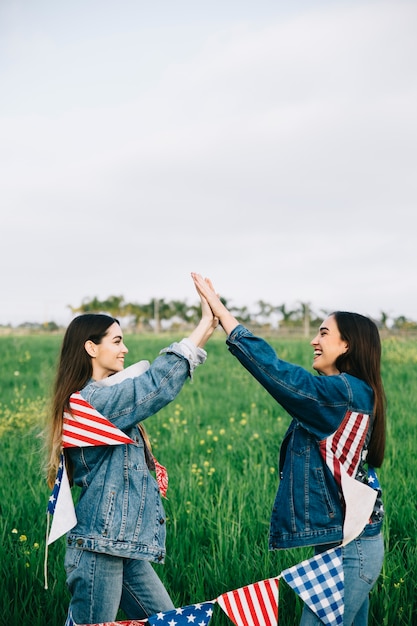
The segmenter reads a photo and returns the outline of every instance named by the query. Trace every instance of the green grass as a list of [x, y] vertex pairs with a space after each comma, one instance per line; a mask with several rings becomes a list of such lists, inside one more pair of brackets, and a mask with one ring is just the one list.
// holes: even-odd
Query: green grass
[[[168, 519], [167, 557], [165, 566], [155, 566], [177, 605], [215, 599], [221, 593], [273, 576], [311, 554], [310, 550], [268, 551], [269, 518], [278, 480], [276, 468], [280, 442], [289, 422], [285, 413], [230, 355], [220, 332], [207, 345], [209, 356], [206, 364], [195, 372], [194, 380], [187, 383], [175, 401], [147, 422], [156, 458], [169, 469], [168, 500], [164, 502]], [[0, 588], [1, 624], [12, 626], [58, 626], [64, 622], [69, 598], [63, 568], [64, 540], [59, 540], [50, 546], [48, 565], [49, 590], [43, 588], [43, 566], [46, 526], [45, 508], [49, 494], [42, 477], [42, 433], [61, 336], [0, 337], [1, 362], [0, 431]], [[386, 460], [380, 474], [387, 514], [384, 529], [386, 552], [383, 572], [371, 596], [370, 626], [417, 624], [417, 593], [415, 575], [417, 568], [416, 452], [417, 448], [417, 342], [388, 339], [384, 341], [383, 373], [389, 403], [388, 444]], [[172, 338], [149, 336], [127, 336], [129, 364], [143, 358], [152, 360]], [[282, 582], [280, 588], [279, 626], [294, 626], [299, 620], [302, 604], [294, 592]], [[310, 368], [311, 350], [307, 341], [273, 339], [272, 343], [282, 357]], [[216, 605], [212, 626], [231, 625], [230, 621]]]

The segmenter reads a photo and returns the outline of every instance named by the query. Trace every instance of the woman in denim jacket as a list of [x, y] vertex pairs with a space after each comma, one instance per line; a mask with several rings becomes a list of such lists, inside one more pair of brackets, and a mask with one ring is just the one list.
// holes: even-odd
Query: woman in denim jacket
[[[314, 375], [303, 368], [280, 360], [270, 345], [240, 324], [219, 299], [210, 281], [197, 274], [192, 274], [197, 289], [207, 300], [227, 335], [227, 344], [230, 351], [291, 416], [292, 420], [280, 449], [280, 482], [272, 512], [270, 530], [270, 550], [314, 545], [316, 554], [341, 544], [344, 570], [344, 626], [365, 626], [368, 622], [369, 594], [381, 571], [384, 553], [381, 531], [383, 512], [380, 489], [373, 467], [379, 467], [383, 462], [385, 443], [385, 397], [380, 372], [381, 345], [378, 330], [370, 319], [355, 313], [335, 312], [324, 321], [311, 344], [314, 348], [313, 367], [321, 376]], [[302, 626], [311, 626], [322, 622], [305, 604], [301, 621]]]
[[[152, 363], [141, 362], [124, 370], [124, 359], [127, 352], [119, 322], [110, 316], [99, 314], [85, 314], [77, 317], [70, 323], [63, 340], [54, 391], [49, 443], [48, 483], [53, 485], [65, 436], [63, 426], [63, 414], [71, 414], [71, 399], [86, 404], [88, 411], [97, 412], [132, 441], [124, 444], [65, 448], [66, 465], [72, 482], [82, 488], [76, 510], [77, 523], [67, 535], [65, 566], [71, 598], [66, 625], [114, 621], [120, 606], [131, 619], [142, 619], [161, 611], [172, 610], [174, 606], [165, 588], [150, 563], [163, 563], [165, 554], [165, 517], [159, 485], [150, 471], [155, 469], [155, 460], [151, 452], [142, 421], [157, 412], [175, 398], [194, 369], [207, 358], [203, 348], [217, 324], [206, 301], [202, 297], [202, 319], [189, 337], [164, 349]], [[143, 373], [142, 363], [148, 364]]]

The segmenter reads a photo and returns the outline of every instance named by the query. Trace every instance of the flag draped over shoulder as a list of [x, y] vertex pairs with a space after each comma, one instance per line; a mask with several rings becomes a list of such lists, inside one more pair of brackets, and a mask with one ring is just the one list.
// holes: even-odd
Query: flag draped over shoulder
[[134, 443], [134, 441], [124, 433], [113, 425], [108, 419], [104, 417], [97, 411], [82, 397], [80, 393], [73, 393], [70, 398], [70, 407], [71, 413], [64, 411], [62, 443], [64, 448], [106, 445], [116, 445], [130, 443]]
[[342, 549], [338, 547], [313, 557], [283, 571], [281, 575], [284, 579], [320, 619], [325, 624], [329, 626], [343, 625], [344, 603], [344, 575], [342, 557]]
[[[78, 392], [70, 397], [70, 407], [72, 414], [64, 413], [63, 433], [62, 440], [63, 448], [105, 445], [119, 445], [123, 443], [134, 443], [132, 439], [112, 424], [108, 419], [104, 417], [82, 398]], [[55, 484], [48, 502], [47, 513], [53, 516], [47, 542], [48, 546], [76, 525], [77, 521], [72, 497], [65, 465], [64, 453], [62, 452]]]
[[[69, 404], [70, 412], [64, 412], [63, 419], [62, 448], [85, 447], [89, 446], [130, 444], [135, 442], [101, 414], [82, 397], [81, 393], [77, 392], [71, 395]], [[47, 546], [59, 538], [75, 526], [77, 522], [67, 474], [65, 464], [64, 454], [62, 452], [56, 481], [48, 503], [47, 511], [48, 515]], [[138, 362], [119, 372], [101, 381], [95, 382], [100, 386], [111, 386], [133, 377], [139, 376], [148, 370], [150, 366], [149, 361], [144, 360]], [[160, 485], [162, 496], [166, 494], [168, 480], [165, 468], [158, 463], [156, 468], [157, 472], [157, 479]], [[50, 531], [49, 530], [49, 516], [53, 516]]]
[[347, 544], [359, 535], [368, 522], [373, 510], [377, 494], [375, 489], [355, 479], [356, 472], [359, 464], [363, 446], [369, 426], [370, 415], [348, 411], [338, 430], [326, 439], [319, 443], [322, 456], [333, 475], [343, 495], [345, 506], [345, 513], [343, 531], [343, 545]]
[[198, 603], [191, 605], [175, 609], [165, 612], [161, 612], [151, 616], [148, 619], [149, 624], [161, 626], [188, 626], [192, 624], [195, 626], [207, 626], [212, 618], [214, 601], [207, 601], [202, 603]]
[[278, 622], [278, 606], [279, 584], [278, 577], [264, 580], [223, 594], [216, 599], [223, 610], [236, 626], [276, 626]]

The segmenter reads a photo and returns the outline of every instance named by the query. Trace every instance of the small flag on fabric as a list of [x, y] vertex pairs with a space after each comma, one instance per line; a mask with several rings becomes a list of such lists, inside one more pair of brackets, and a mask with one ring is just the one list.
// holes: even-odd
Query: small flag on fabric
[[80, 447], [106, 445], [115, 445], [133, 443], [135, 442], [109, 420], [103, 416], [93, 407], [77, 392], [71, 395], [70, 400], [70, 405], [71, 413], [64, 412], [62, 442], [64, 448], [71, 447]]
[[362, 413], [348, 411], [337, 431], [320, 443], [320, 450], [323, 458], [333, 475], [342, 492], [345, 504], [345, 513], [343, 531], [343, 545], [347, 544], [360, 534], [370, 518], [377, 495], [376, 491], [369, 486], [355, 479], [356, 471], [360, 462], [360, 458], [370, 421], [370, 416]]
[[277, 626], [278, 622], [278, 606], [279, 584], [278, 577], [264, 580], [223, 594], [217, 598], [217, 602], [230, 619], [238, 626]]
[[168, 487], [168, 473], [166, 468], [157, 461], [154, 456], [153, 459], [155, 466], [156, 480], [157, 480], [161, 495], [166, 498]]
[[283, 571], [281, 575], [285, 580], [319, 618], [323, 623], [329, 626], [336, 626], [343, 623], [344, 605], [344, 576], [342, 558], [342, 549], [338, 547], [313, 557]]
[[213, 609], [214, 601], [206, 601], [208, 602], [199, 603], [179, 608], [165, 612], [161, 612], [149, 617], [148, 621], [151, 625], [182, 626], [189, 626], [190, 623], [196, 626], [207, 626], [209, 623], [213, 613]]
[[52, 521], [50, 530], [47, 541], [48, 545], [63, 535], [76, 525], [77, 521], [70, 487], [65, 465], [64, 454], [62, 453], [60, 459], [57, 475], [53, 489], [49, 498], [47, 509], [47, 513], [52, 516]]

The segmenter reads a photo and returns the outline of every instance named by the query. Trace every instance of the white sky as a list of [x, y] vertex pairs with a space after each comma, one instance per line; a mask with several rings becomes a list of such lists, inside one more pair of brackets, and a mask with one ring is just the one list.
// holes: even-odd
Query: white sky
[[230, 304], [249, 306], [261, 299], [275, 305], [309, 302], [314, 310], [348, 309], [379, 317], [380, 311], [417, 320], [417, 244], [415, 231], [417, 190], [417, 2], [413, 1], [309, 0], [213, 0], [209, 3], [196, 0], [70, 0], [2, 0], [0, 6], [0, 139], [1, 273], [0, 324], [53, 320], [65, 324], [71, 320], [68, 305], [78, 306], [86, 299], [122, 295], [127, 301], [144, 303], [154, 297], [198, 302], [189, 274], [193, 270], [209, 276]]

